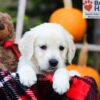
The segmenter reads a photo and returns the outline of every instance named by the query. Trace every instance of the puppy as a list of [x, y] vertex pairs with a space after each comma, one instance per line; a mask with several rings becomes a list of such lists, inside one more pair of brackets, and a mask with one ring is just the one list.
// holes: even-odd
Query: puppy
[[73, 39], [69, 32], [64, 29], [61, 25], [53, 23], [45, 23], [43, 24], [38, 26], [34, 28], [30, 29], [30, 31], [26, 32], [21, 40], [20, 39], [19, 45], [19, 49], [21, 53], [21, 58], [20, 56], [17, 72], [19, 73], [20, 81], [23, 85], [29, 86], [29, 87], [36, 83], [37, 79], [36, 74], [41, 73], [49, 73], [53, 72], [54, 73], [53, 78], [53, 88], [57, 93], [62, 94], [66, 92], [69, 88], [69, 73], [65, 67], [65, 62], [67, 59], [70, 64], [74, 56], [75, 52], [75, 47], [73, 41]]

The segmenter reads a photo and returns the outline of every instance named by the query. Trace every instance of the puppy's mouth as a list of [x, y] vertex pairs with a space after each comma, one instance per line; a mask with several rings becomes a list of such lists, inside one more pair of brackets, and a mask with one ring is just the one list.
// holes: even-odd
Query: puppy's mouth
[[56, 70], [58, 68], [50, 67], [46, 70], [42, 70], [43, 73], [48, 74], [53, 74]]

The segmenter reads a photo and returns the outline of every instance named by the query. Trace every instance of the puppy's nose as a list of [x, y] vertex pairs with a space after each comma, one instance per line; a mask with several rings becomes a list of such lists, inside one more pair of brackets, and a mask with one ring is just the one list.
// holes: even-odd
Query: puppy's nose
[[49, 65], [54, 67], [57, 66], [58, 62], [56, 59], [50, 59], [49, 61]]

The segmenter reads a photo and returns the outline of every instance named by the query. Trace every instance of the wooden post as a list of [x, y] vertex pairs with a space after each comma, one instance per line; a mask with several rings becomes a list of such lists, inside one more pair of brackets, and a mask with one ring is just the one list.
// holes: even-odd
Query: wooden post
[[[88, 50], [94, 52], [100, 52], [100, 45], [92, 44], [88, 44]], [[77, 49], [81, 49], [83, 46], [83, 44], [76, 43], [75, 45]]]
[[27, 0], [19, 0], [18, 5], [18, 10], [17, 21], [16, 30], [15, 43], [18, 43], [21, 37], [23, 29], [24, 19], [25, 12], [26, 4]]
[[67, 8], [72, 8], [72, 0], [63, 0], [64, 4], [64, 7]]

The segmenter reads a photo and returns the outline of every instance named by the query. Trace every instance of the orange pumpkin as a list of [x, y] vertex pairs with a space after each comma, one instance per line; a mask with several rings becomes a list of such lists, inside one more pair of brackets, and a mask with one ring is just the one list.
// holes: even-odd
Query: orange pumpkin
[[68, 68], [66, 69], [71, 70], [75, 70], [79, 72], [82, 76], [89, 76], [94, 78], [96, 82], [98, 87], [99, 93], [100, 95], [100, 77], [98, 72], [94, 69], [90, 67], [83, 67], [76, 65], [70, 65], [66, 67]]
[[51, 16], [49, 21], [55, 23], [59, 23], [60, 24], [66, 29], [73, 35], [75, 41], [80, 41], [84, 36], [84, 34], [86, 30], [87, 25], [86, 20], [82, 18], [82, 12], [80, 10], [73, 8], [61, 8], [53, 12], [53, 14]]

